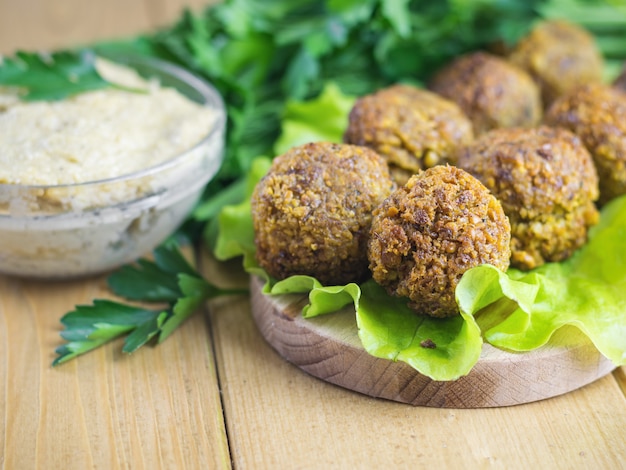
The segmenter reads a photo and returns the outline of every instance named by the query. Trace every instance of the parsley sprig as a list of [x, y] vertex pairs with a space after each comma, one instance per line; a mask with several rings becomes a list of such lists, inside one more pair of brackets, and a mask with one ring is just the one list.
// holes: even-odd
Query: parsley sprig
[[73, 51], [60, 51], [49, 54], [25, 52], [17, 52], [14, 56], [0, 58], [0, 85], [17, 87], [24, 92], [19, 97], [25, 101], [38, 101], [43, 100], [50, 101], [61, 100], [80, 93], [107, 88], [129, 89], [125, 87], [112, 83], [103, 78], [96, 69], [94, 53], [88, 49]]
[[156, 337], [158, 344], [166, 339], [180, 324], [194, 313], [207, 300], [218, 296], [246, 293], [244, 289], [221, 289], [206, 281], [187, 261], [175, 245], [165, 244], [154, 250], [154, 260], [140, 259], [134, 264], [125, 266], [108, 277], [108, 285], [114, 293], [128, 300], [137, 301], [147, 304], [155, 303], [160, 305], [154, 309], [122, 303], [110, 300], [94, 300], [92, 305], [80, 305], [62, 317], [61, 322], [66, 328], [59, 334], [68, 342], [55, 350], [58, 355], [52, 365], [57, 365], [97, 348], [104, 344], [126, 334], [122, 351], [130, 354]]

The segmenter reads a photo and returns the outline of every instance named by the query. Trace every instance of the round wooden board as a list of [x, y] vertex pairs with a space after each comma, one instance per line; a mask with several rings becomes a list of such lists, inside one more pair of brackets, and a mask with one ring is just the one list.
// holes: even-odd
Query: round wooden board
[[308, 301], [308, 295], [269, 296], [262, 293], [262, 281], [253, 276], [251, 280], [252, 313], [257, 326], [266, 341], [285, 359], [308, 373], [325, 381], [371, 396], [419, 406], [455, 408], [475, 408], [509, 406], [541, 400], [563, 394], [588, 384], [610, 373], [615, 367], [609, 360], [602, 356], [587, 338], [575, 328], [563, 328], [551, 343], [535, 351], [524, 353], [511, 353], [484, 344], [480, 360], [468, 375], [454, 381], [435, 381], [419, 373], [407, 364], [374, 357], [365, 352], [358, 338], [354, 308], [347, 308], [343, 311], [306, 320], [301, 317], [301, 310]]

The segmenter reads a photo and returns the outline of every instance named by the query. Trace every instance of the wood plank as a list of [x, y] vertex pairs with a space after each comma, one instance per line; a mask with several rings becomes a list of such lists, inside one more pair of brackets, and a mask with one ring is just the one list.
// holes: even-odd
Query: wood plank
[[0, 53], [10, 53], [17, 49], [34, 50], [74, 46], [96, 40], [118, 38], [136, 34], [169, 24], [177, 19], [182, 13], [183, 8], [187, 7], [197, 11], [218, 0], [110, 0], [106, 1], [62, 0], [49, 1], [43, 0], [28, 0], [17, 2], [13, 0], [0, 0]]
[[615, 370], [613, 373], [623, 392], [626, 397], [626, 365]]
[[[283, 359], [263, 340], [252, 319], [250, 299], [242, 296], [234, 301], [211, 303], [210, 313], [232, 458], [235, 468], [404, 468], [409, 466], [455, 468], [462, 463], [467, 469], [494, 466], [510, 468], [619, 468], [626, 459], [623, 431], [626, 427], [626, 400], [612, 374], [578, 390], [549, 400], [505, 408], [469, 409], [444, 409], [417, 407], [369, 397], [327, 383], [308, 375]], [[221, 278], [232, 266], [226, 268], [211, 268], [208, 273], [221, 272]], [[237, 283], [246, 282], [238, 276]], [[205, 259], [204, 265], [212, 263]]]
[[83, 469], [88, 468], [229, 468], [230, 460], [213, 357], [205, 318], [201, 314], [194, 317], [159, 347], [144, 347], [131, 356], [121, 353], [121, 342], [106, 346], [54, 368], [50, 365], [55, 356], [53, 349], [61, 343], [59, 318], [77, 304], [108, 296], [103, 278], [70, 282], [39, 282], [0, 277], [0, 398], [0, 468], [12, 469], [41, 468]]

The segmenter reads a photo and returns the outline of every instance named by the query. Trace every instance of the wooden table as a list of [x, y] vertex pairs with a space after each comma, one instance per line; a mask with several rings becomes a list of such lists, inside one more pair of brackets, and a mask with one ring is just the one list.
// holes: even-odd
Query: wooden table
[[[623, 367], [587, 387], [552, 399], [514, 407], [466, 410], [413, 407], [363, 396], [314, 379], [280, 358], [262, 339], [251, 318], [248, 297], [223, 298], [210, 303], [161, 346], [143, 348], [131, 356], [122, 355], [119, 341], [55, 368], [50, 366], [59, 343], [60, 317], [75, 306], [108, 295], [103, 278], [55, 283], [0, 277], [0, 468], [5, 469], [157, 469], [209, 469], [444, 468], [626, 468], [626, 372]], [[0, 53], [20, 48], [55, 46], [142, 31], [176, 18], [182, 4], [198, 7], [203, 2], [118, 0], [85, 3], [79, 0], [19, 2], [0, 0]], [[237, 262], [220, 266], [204, 251], [196, 259], [204, 275], [225, 286], [248, 283]]]

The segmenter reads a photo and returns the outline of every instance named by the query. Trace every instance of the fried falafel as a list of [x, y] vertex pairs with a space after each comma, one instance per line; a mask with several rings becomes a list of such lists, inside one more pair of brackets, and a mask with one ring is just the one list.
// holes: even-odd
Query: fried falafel
[[458, 146], [473, 141], [473, 135], [471, 123], [456, 104], [432, 92], [409, 85], [402, 84], [392, 86], [362, 97], [357, 100], [349, 115], [348, 125], [344, 135], [344, 141], [351, 144], [362, 145], [372, 148], [387, 159], [392, 176], [398, 184], [403, 184], [416, 172], [439, 164], [454, 163], [455, 152]]
[[500, 204], [482, 183], [462, 169], [448, 165], [433, 167], [412, 176], [406, 184], [395, 191], [374, 211], [368, 253], [373, 279], [387, 290], [390, 295], [408, 297], [410, 307], [418, 312], [436, 317], [456, 316], [459, 312], [455, 299], [455, 289], [465, 271], [482, 264], [491, 264], [502, 270], [508, 269], [510, 254], [510, 225]]
[[324, 284], [344, 284], [361, 280], [368, 272], [367, 243], [373, 210], [390, 194], [394, 186], [385, 160], [368, 147], [318, 142], [295, 147], [275, 158], [268, 173], [255, 187], [251, 201], [257, 260], [262, 268], [277, 280], [299, 274], [312, 276]]
[[429, 84], [429, 88], [440, 95], [457, 103], [472, 122], [475, 136], [494, 128], [523, 127], [532, 127], [540, 122], [542, 115], [542, 106], [538, 87], [525, 71], [499, 57], [483, 52], [476, 52], [457, 58], [437, 73]]
[[603, 58], [594, 40], [593, 36], [581, 27], [562, 20], [543, 21], [535, 26], [530, 33], [519, 41], [508, 57], [510, 61], [528, 72], [540, 88], [543, 103], [546, 108], [557, 98], [570, 90], [584, 84], [601, 82], [603, 70]]
[[559, 98], [547, 112], [545, 120], [547, 124], [566, 128], [578, 135], [591, 154], [599, 176], [600, 194], [599, 204], [604, 204], [617, 197], [626, 193], [626, 94], [610, 86], [601, 84], [594, 84], [582, 86]]
[[586, 242], [588, 228], [597, 222], [599, 217], [594, 202], [598, 197], [598, 178], [590, 155], [578, 137], [569, 131], [544, 126], [534, 129], [499, 129], [488, 132], [460, 152], [458, 165], [476, 177], [498, 198], [511, 223], [511, 265], [521, 269], [531, 269], [550, 261], [560, 261], [565, 259]]

